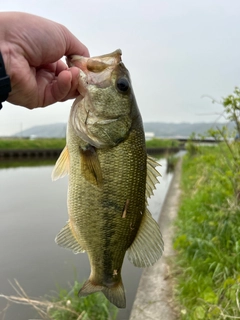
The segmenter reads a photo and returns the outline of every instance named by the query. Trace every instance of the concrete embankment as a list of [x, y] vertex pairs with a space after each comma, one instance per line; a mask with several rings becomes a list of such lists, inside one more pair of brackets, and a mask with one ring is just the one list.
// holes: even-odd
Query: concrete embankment
[[62, 150], [60, 149], [23, 149], [25, 150], [20, 149], [12, 150], [8, 150], [0, 149], [0, 160], [15, 160], [34, 159], [57, 159], [60, 154]]
[[174, 234], [174, 228], [173, 223], [177, 215], [180, 193], [180, 188], [179, 188], [181, 173], [181, 158], [175, 168], [175, 172], [163, 205], [160, 216], [159, 221], [164, 241], [164, 252], [162, 258], [153, 266], [145, 269], [142, 274], [130, 317], [130, 320], [176, 320], [180, 317], [173, 297], [173, 286], [171, 260], [175, 253], [172, 247], [172, 241]]

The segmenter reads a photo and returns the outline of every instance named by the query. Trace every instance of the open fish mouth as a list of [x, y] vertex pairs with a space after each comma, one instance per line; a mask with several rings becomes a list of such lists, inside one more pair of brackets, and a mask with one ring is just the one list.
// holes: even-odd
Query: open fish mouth
[[86, 69], [91, 72], [98, 73], [102, 71], [107, 67], [112, 66], [114, 66], [121, 61], [122, 50], [118, 49], [116, 50], [110, 54], [100, 56], [92, 57], [85, 57], [76, 55], [72, 55], [67, 57], [67, 64], [70, 66], [76, 66], [76, 60], [77, 62], [77, 66], [82, 70]]
[[69, 67], [73, 66], [77, 66], [80, 70], [80, 77], [81, 81], [79, 91], [84, 98], [87, 85], [95, 84], [99, 84], [103, 82], [106, 83], [106, 79], [111, 79], [111, 74], [113, 70], [121, 61], [121, 57], [122, 53], [120, 49], [119, 49], [108, 55], [98, 57], [93, 57], [89, 58], [81, 56], [76, 55], [68, 56], [67, 59], [67, 63]]

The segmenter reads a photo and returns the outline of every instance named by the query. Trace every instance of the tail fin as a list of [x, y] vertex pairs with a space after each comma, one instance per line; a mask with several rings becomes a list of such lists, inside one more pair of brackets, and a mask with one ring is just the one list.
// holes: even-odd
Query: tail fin
[[89, 280], [86, 281], [83, 286], [80, 290], [78, 294], [80, 295], [78, 296], [85, 296], [92, 293], [98, 292], [102, 292], [110, 302], [119, 308], [125, 308], [126, 306], [126, 301], [124, 289], [123, 284], [121, 278], [120, 281], [114, 286], [108, 287], [99, 285], [95, 285]]
[[86, 296], [92, 293], [99, 292], [103, 290], [104, 288], [103, 286], [97, 285], [92, 284], [90, 280], [88, 279], [84, 284], [82, 288], [79, 290], [78, 295], [81, 296]]
[[120, 282], [119, 282], [113, 287], [107, 288], [109, 287], [104, 287], [102, 291], [103, 293], [110, 302], [119, 308], [125, 308], [126, 306], [126, 301], [124, 289], [123, 284], [121, 279]]

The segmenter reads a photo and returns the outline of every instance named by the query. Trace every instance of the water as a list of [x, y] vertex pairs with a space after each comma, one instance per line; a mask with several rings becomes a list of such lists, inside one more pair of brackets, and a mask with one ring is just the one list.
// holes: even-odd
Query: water
[[[58, 247], [54, 241], [55, 236], [65, 224], [68, 218], [66, 205], [67, 183], [67, 177], [53, 183], [50, 178], [53, 166], [26, 167], [0, 169], [0, 215], [1, 219], [0, 228], [0, 293], [7, 295], [17, 295], [9, 282], [17, 279], [28, 295], [32, 297], [38, 297], [51, 294], [56, 289], [56, 285], [67, 288], [76, 279], [81, 282], [88, 278], [90, 270], [88, 259], [86, 254], [73, 255], [71, 251]], [[122, 274], [124, 285], [126, 290], [127, 308], [119, 311], [118, 320], [128, 320], [130, 314], [142, 270], [135, 267], [125, 258]], [[150, 201], [149, 207], [155, 219], [157, 219], [171, 178], [171, 174], [166, 175], [166, 160], [161, 160], [162, 167], [158, 167], [163, 176], [160, 180], [161, 182]], [[35, 319], [41, 319], [31, 307], [11, 304], [7, 311], [5, 319], [16, 319], [20, 320]], [[3, 319], [3, 310], [6, 306], [6, 301], [0, 298], [0, 319]]]

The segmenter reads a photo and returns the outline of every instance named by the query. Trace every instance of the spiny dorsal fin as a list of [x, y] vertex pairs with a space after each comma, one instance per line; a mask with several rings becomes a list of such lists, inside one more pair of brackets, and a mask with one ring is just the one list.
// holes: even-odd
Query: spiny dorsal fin
[[149, 211], [147, 209], [143, 216], [141, 224], [135, 239], [131, 246], [127, 249], [128, 258], [135, 266], [140, 267], [148, 267], [152, 265], [161, 257], [163, 250], [163, 242], [162, 237], [158, 223], [153, 219]]
[[54, 181], [58, 179], [63, 177], [68, 174], [69, 168], [69, 154], [67, 146], [65, 146], [65, 147], [61, 153], [56, 163], [52, 173], [52, 180]]
[[81, 155], [82, 153], [83, 160], [90, 172], [93, 176], [98, 186], [101, 186], [102, 184], [102, 172], [100, 164], [97, 153], [95, 147], [88, 145], [86, 149], [87, 150], [81, 150]]
[[157, 171], [156, 167], [161, 165], [153, 159], [149, 155], [147, 158], [147, 170], [146, 189], [146, 202], [148, 197], [149, 198], [152, 194], [153, 196], [153, 190], [157, 189], [156, 188], [155, 185], [159, 182], [157, 178], [159, 176], [161, 176], [159, 172]]
[[59, 246], [72, 250], [74, 254], [85, 252], [85, 251], [80, 245], [77, 241], [73, 234], [71, 230], [71, 229], [69, 221], [64, 227], [58, 234], [55, 239], [55, 241]]

